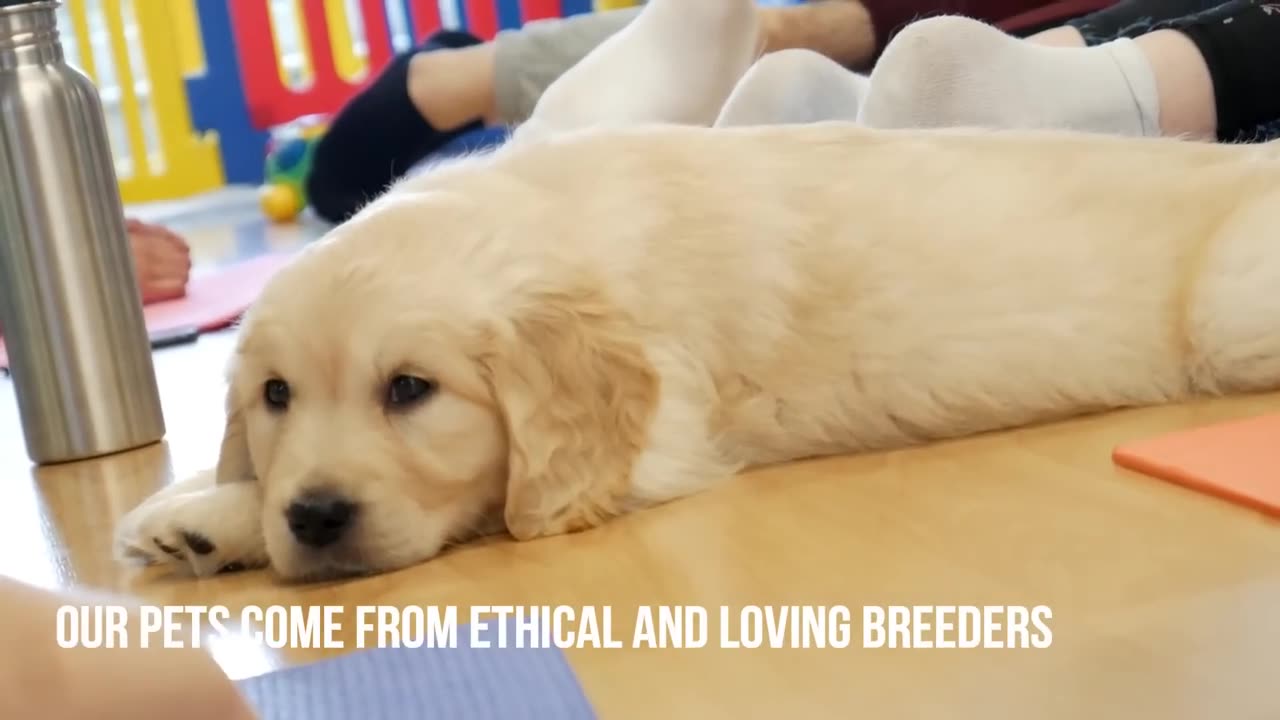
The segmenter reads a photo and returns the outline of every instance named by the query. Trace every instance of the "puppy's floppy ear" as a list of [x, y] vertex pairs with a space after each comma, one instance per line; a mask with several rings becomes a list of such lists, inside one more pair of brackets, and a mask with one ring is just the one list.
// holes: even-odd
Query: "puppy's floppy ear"
[[597, 525], [619, 512], [619, 506], [628, 493], [633, 465], [645, 445], [650, 420], [658, 399], [659, 378], [644, 356], [632, 323], [598, 291], [582, 287], [570, 291], [542, 293], [524, 306], [496, 338], [481, 362], [504, 417], [509, 441], [508, 485], [504, 516], [508, 531], [519, 540], [576, 531]]
[[215, 474], [217, 484], [256, 481], [249, 451], [247, 433], [244, 417], [233, 380], [228, 390], [225, 403], [226, 419]]

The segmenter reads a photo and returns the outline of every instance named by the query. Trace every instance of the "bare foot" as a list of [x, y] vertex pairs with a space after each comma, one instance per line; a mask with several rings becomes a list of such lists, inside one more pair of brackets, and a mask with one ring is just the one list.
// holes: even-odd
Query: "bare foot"
[[126, 226], [131, 244], [137, 276], [144, 304], [179, 298], [185, 295], [191, 267], [189, 247], [181, 237], [164, 227], [148, 224], [135, 219], [126, 219]]

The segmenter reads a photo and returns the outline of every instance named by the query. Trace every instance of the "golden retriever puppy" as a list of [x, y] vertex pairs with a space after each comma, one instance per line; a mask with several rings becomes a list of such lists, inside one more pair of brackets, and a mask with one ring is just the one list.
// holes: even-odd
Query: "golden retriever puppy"
[[592, 130], [514, 145], [406, 180], [306, 252], [274, 279], [243, 323], [230, 375], [226, 432], [216, 473], [155, 495], [125, 519], [120, 538], [127, 553], [189, 566], [198, 574], [269, 563], [286, 578], [310, 578], [379, 571], [427, 560], [449, 543], [504, 529], [520, 540], [590, 528], [616, 516], [711, 488], [743, 468], [831, 454], [883, 450], [1104, 410], [1280, 387], [1280, 145], [1228, 146], [1043, 132], [871, 131], [845, 123], [717, 129], [673, 126]]
[[[270, 564], [286, 578], [305, 579], [381, 571], [427, 560], [448, 544], [504, 530], [520, 540], [589, 528], [615, 516], [708, 489], [744, 468], [816, 456], [887, 449], [1108, 409], [1280, 387], [1280, 248], [1268, 223], [1280, 212], [1280, 146], [1218, 146], [1042, 132], [872, 131], [839, 123], [749, 128], [640, 125], [647, 122], [731, 125], [717, 109], [742, 109], [734, 87], [757, 47], [752, 0], [701, 0], [695, 13], [681, 0], [650, 0], [638, 20], [556, 82], [509, 145], [402, 182], [304, 254], [274, 279], [244, 321], [230, 369], [226, 428], [217, 470], [162, 490], [126, 516], [117, 531], [118, 549], [126, 556], [188, 568], [198, 575]], [[795, 111], [767, 98], [750, 108], [753, 118], [783, 122]], [[598, 93], [609, 82], [630, 92]]]

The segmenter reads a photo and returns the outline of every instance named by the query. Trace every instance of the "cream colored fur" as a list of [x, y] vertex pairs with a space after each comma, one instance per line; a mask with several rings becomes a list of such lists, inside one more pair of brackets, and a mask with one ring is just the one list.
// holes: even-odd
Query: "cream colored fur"
[[[571, 132], [519, 142], [401, 183], [276, 276], [245, 322], [230, 377], [228, 433], [216, 483], [210, 475], [168, 488], [125, 517], [118, 534], [123, 553], [192, 568], [197, 574], [270, 562], [284, 577], [303, 578], [385, 570], [425, 560], [452, 543], [501, 529], [523, 540], [591, 527], [612, 517], [709, 489], [744, 468], [825, 455], [883, 450], [1118, 408], [1280, 386], [1280, 146], [1225, 146], [1041, 132], [873, 131], [836, 123], [788, 127], [708, 128], [655, 125]], [[339, 489], [362, 508], [349, 537], [332, 550], [314, 551], [292, 542], [282, 514], [292, 498], [316, 485]], [[438, 392], [410, 411], [389, 411], [381, 401], [388, 379], [404, 372], [439, 382]], [[283, 415], [262, 408], [262, 383], [275, 376], [291, 383], [295, 400]], [[197, 556], [182, 539], [193, 533], [216, 549]]]

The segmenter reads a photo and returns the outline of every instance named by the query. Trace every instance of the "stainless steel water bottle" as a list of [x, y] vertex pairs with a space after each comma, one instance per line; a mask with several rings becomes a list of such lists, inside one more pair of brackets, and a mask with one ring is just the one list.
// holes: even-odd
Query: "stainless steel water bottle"
[[65, 61], [57, 25], [57, 1], [0, 0], [0, 331], [5, 339], [28, 455], [37, 464], [71, 461], [123, 451], [158, 442], [166, 432], [101, 99], [92, 81]]

